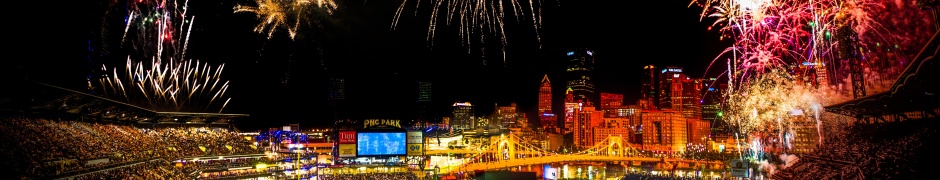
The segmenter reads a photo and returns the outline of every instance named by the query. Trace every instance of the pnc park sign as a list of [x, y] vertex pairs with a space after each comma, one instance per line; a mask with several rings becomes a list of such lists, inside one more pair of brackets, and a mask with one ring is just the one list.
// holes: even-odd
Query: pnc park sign
[[400, 121], [401, 120], [383, 119], [367, 119], [363, 121], [363, 127], [364, 129], [385, 128], [401, 128]]

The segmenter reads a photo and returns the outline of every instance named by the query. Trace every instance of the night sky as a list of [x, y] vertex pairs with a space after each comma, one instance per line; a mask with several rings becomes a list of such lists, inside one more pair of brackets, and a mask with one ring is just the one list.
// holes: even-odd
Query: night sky
[[[237, 125], [242, 129], [257, 129], [295, 122], [308, 127], [332, 124], [327, 107], [327, 77], [346, 78], [346, 97], [357, 118], [414, 119], [417, 80], [432, 81], [434, 109], [438, 115], [449, 115], [453, 102], [466, 101], [475, 104], [478, 115], [490, 114], [495, 104], [504, 105], [515, 101], [530, 116], [535, 115], [539, 82], [544, 74], [548, 74], [554, 84], [556, 111], [560, 111], [564, 91], [563, 66], [567, 49], [588, 48], [595, 52], [595, 85], [598, 92], [625, 93], [625, 104], [633, 104], [639, 96], [642, 65], [681, 66], [693, 77], [704, 77], [706, 66], [730, 43], [719, 41], [717, 32], [707, 30], [712, 20], [699, 21], [700, 7], [688, 7], [688, 1], [645, 1], [631, 2], [592, 0], [546, 0], [543, 4], [543, 24], [537, 37], [528, 16], [516, 23], [515, 16], [507, 15], [506, 30], [507, 42], [505, 64], [497, 36], [489, 36], [485, 45], [474, 43], [470, 48], [463, 46], [455, 28], [439, 23], [433, 46], [429, 46], [427, 39], [429, 5], [425, 0], [415, 17], [412, 0], [401, 17], [397, 30], [390, 29], [394, 13], [401, 1], [367, 1], [357, 0], [337, 1], [339, 6], [332, 15], [315, 17], [315, 27], [302, 26], [295, 40], [291, 40], [283, 33], [276, 33], [272, 39], [252, 31], [258, 21], [252, 13], [234, 14], [231, 9], [238, 3], [251, 3], [243, 0], [200, 0], [191, 2], [189, 8], [196, 19], [187, 53], [190, 58], [213, 63], [226, 63], [223, 78], [231, 80], [230, 95], [233, 99], [225, 113], [251, 114], [251, 118]], [[98, 1], [55, 3], [45, 1], [30, 1], [16, 7], [34, 7], [44, 10], [31, 13], [30, 18], [12, 18], [10, 37], [16, 41], [11, 58], [13, 70], [4, 71], [6, 78], [27, 78], [84, 91], [89, 64], [88, 41], [97, 38], [105, 38], [108, 43], [119, 37], [123, 26], [120, 18], [102, 19], [111, 16], [123, 17], [122, 0], [109, 8], [109, 1]], [[108, 56], [99, 59], [101, 63], [123, 65], [128, 55], [117, 45], [113, 45]], [[110, 23], [111, 34], [102, 36], [94, 33], [102, 28], [102, 21]], [[708, 77], [714, 76], [725, 69], [720, 68], [709, 70]]]

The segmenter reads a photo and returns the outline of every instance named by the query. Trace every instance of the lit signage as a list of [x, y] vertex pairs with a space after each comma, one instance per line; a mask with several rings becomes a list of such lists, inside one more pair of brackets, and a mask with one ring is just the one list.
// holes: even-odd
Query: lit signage
[[339, 157], [356, 157], [357, 155], [357, 145], [355, 144], [339, 144], [338, 150], [339, 152]]
[[415, 143], [419, 144], [423, 143], [423, 136], [422, 131], [408, 131], [406, 137], [407, 144], [408, 143]]
[[355, 144], [356, 142], [356, 132], [354, 131], [340, 131], [339, 134], [339, 140], [338, 140], [340, 144]]
[[574, 54], [574, 52], [572, 51], [568, 52], [567, 53], [568, 56], [573, 56]]
[[408, 144], [407, 147], [407, 152], [406, 154], [410, 156], [419, 156], [424, 155], [423, 146], [423, 144]]
[[593, 52], [591, 51], [587, 51], [587, 53], [589, 56], [593, 56]]
[[715, 91], [715, 88], [710, 88], [712, 87], [708, 88], [708, 91]]
[[546, 116], [556, 116], [554, 114], [550, 113], [544, 113], [541, 115]]
[[465, 103], [454, 103], [453, 106], [471, 106], [473, 105], [468, 102], [463, 102]]
[[665, 68], [667, 69], [663, 69], [662, 72], [663, 73], [670, 72], [677, 73], [681, 73], [682, 71], [682, 69], [676, 68]]
[[367, 128], [379, 126], [393, 127], [397, 128], [401, 128], [400, 124], [400, 120], [380, 119], [366, 119], [368, 120], [364, 120], [364, 128]]

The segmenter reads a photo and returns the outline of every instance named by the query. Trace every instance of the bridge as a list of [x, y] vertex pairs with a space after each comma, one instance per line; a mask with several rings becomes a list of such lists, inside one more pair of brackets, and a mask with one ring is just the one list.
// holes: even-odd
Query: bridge
[[564, 154], [554, 153], [521, 141], [514, 135], [510, 134], [491, 138], [488, 145], [461, 149], [439, 150], [430, 150], [425, 153], [429, 155], [454, 154], [463, 154], [471, 156], [457, 163], [441, 166], [441, 174], [456, 171], [466, 172], [468, 171], [500, 169], [523, 166], [563, 162], [652, 162], [683, 163], [718, 166], [724, 163], [720, 161], [710, 161], [655, 157], [643, 155], [622, 136], [610, 136], [603, 140], [598, 142], [592, 147], [576, 153]]

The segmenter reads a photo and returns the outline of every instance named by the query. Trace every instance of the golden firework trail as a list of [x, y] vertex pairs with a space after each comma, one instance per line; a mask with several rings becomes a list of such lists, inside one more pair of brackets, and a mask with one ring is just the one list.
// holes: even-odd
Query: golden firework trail
[[267, 34], [268, 39], [272, 38], [278, 28], [282, 28], [286, 30], [291, 40], [296, 36], [298, 28], [303, 24], [308, 24], [312, 18], [306, 17], [311, 15], [308, 12], [315, 8], [321, 8], [325, 10], [327, 14], [331, 14], [336, 7], [336, 3], [332, 0], [255, 0], [256, 6], [244, 5], [237, 5], [234, 9], [234, 13], [254, 13], [261, 21], [255, 26], [254, 31], [258, 33]]
[[231, 99], [224, 96], [229, 86], [229, 81], [222, 81], [221, 74], [224, 69], [225, 65], [214, 67], [202, 62], [189, 60], [177, 63], [173, 61], [164, 62], [154, 59], [148, 64], [141, 62], [136, 62], [128, 58], [123, 71], [114, 67], [110, 69], [102, 64], [102, 70], [108, 71], [109, 77], [99, 79], [104, 94], [114, 97], [118, 97], [136, 104], [145, 104], [156, 110], [165, 111], [206, 111], [210, 108], [219, 108], [218, 112], [222, 111]]
[[[521, 18], [529, 17], [533, 24], [533, 28], [536, 34], [536, 38], [540, 41], [540, 36], [538, 32], [541, 28], [542, 19], [541, 15], [542, 5], [542, 1], [500, 0], [430, 0], [431, 5], [430, 18], [427, 33], [427, 39], [429, 46], [433, 46], [437, 28], [439, 25], [439, 19], [443, 16], [445, 25], [449, 26], [453, 25], [458, 27], [458, 35], [461, 39], [462, 45], [467, 47], [468, 54], [472, 51], [472, 45], [476, 42], [482, 44], [486, 43], [487, 35], [493, 35], [497, 37], [501, 45], [502, 58], [505, 64], [505, 52], [507, 44], [505, 29], [506, 25], [506, 14], [511, 13], [516, 17], [517, 23]], [[398, 25], [399, 20], [409, 4], [409, 0], [403, 0], [397, 9], [392, 21], [391, 29], [395, 29]], [[414, 6], [416, 16], [422, 0], [416, 0]]]

